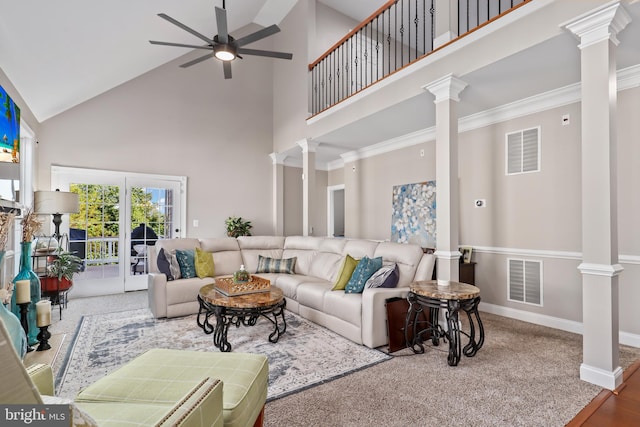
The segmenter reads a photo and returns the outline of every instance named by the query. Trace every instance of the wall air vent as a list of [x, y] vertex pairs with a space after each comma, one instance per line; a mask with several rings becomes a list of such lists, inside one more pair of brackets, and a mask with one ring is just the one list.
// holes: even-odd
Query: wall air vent
[[536, 127], [506, 134], [506, 174], [509, 175], [533, 172], [538, 172], [540, 169], [540, 127]]
[[513, 301], [542, 306], [542, 261], [537, 261], [507, 258], [508, 266], [508, 300]]

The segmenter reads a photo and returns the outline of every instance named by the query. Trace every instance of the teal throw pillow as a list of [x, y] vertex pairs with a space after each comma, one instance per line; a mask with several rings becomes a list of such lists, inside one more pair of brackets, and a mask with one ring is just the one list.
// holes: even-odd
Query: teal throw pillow
[[176, 256], [178, 263], [180, 267], [181, 278], [191, 278], [196, 277], [195, 262], [195, 250], [176, 250]]
[[354, 271], [345, 288], [345, 293], [362, 293], [368, 279], [378, 270], [382, 267], [382, 257], [379, 257], [371, 259], [366, 256], [364, 256], [358, 263]]

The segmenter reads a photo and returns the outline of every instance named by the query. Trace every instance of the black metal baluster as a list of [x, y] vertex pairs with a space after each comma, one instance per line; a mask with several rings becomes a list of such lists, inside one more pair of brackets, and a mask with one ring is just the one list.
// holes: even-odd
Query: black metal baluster
[[427, 27], [426, 18], [426, 0], [423, 0], [423, 55], [425, 55], [428, 51], [427, 52], [426, 39], [426, 31]]
[[387, 38], [388, 54], [388, 72], [390, 75], [391, 71], [391, 56], [392, 52], [391, 45], [391, 12], [389, 9], [388, 20], [388, 34]]
[[431, 0], [430, 12], [431, 22], [431, 39], [430, 43], [431, 45], [431, 49], [429, 50], [433, 51], [434, 46], [435, 32], [435, 17], [434, 19], [435, 13], [434, 0]]

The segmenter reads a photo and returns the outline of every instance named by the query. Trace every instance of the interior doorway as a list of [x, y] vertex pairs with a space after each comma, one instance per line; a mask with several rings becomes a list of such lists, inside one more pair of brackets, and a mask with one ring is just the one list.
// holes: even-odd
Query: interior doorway
[[328, 219], [328, 224], [327, 228], [329, 237], [344, 237], [345, 231], [345, 223], [344, 219], [345, 215], [345, 188], [344, 184], [340, 184], [327, 187], [327, 195], [328, 199], [327, 203], [328, 209], [327, 217]]

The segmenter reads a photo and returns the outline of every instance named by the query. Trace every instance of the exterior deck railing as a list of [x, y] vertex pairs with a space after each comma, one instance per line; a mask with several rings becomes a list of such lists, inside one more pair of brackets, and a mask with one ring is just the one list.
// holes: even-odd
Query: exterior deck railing
[[[455, 33], [460, 37], [517, 7], [532, 0], [458, 0], [457, 3], [437, 0], [391, 0], [360, 24], [313, 63], [309, 65], [311, 90], [311, 111], [314, 116], [412, 63], [425, 57], [434, 50], [434, 42], [441, 33]], [[450, 14], [457, 15], [457, 28], [448, 28]], [[446, 24], [438, 25], [438, 19], [446, 20]], [[445, 10], [439, 11], [439, 4]]]

